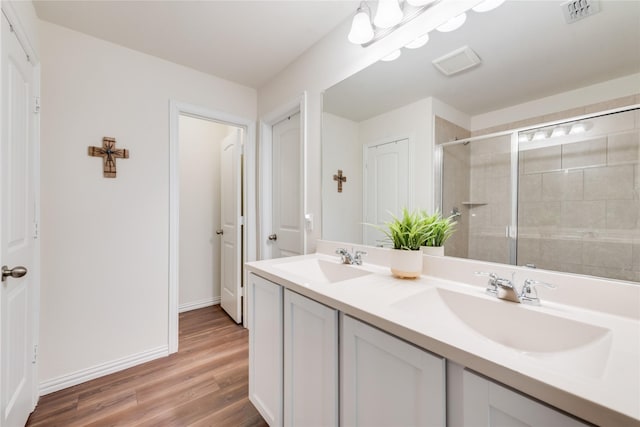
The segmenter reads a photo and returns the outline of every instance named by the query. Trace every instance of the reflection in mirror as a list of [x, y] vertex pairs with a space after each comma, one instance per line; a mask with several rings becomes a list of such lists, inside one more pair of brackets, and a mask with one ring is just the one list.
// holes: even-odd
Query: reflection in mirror
[[446, 214], [455, 214], [457, 223], [456, 232], [445, 247], [445, 255], [502, 263], [512, 263], [509, 237], [506, 231], [512, 223], [511, 134], [506, 134], [457, 143], [442, 145], [442, 211]]
[[566, 121], [520, 131], [441, 144], [442, 204], [444, 210], [457, 212], [458, 232], [445, 249], [447, 255], [632, 281], [640, 281], [640, 186], [638, 169], [640, 162], [640, 110], [631, 108], [616, 113], [583, 117], [576, 121]]
[[[433, 166], [434, 146], [447, 142], [516, 129], [532, 129], [541, 124], [560, 121], [587, 114], [640, 103], [640, 1], [600, 1], [600, 12], [569, 24], [563, 17], [561, 0], [527, 2], [507, 0], [500, 8], [485, 14], [470, 12], [463, 27], [450, 33], [431, 32], [429, 43], [416, 50], [403, 49], [400, 58], [393, 62], [378, 62], [325, 91], [323, 102], [322, 158], [323, 212], [322, 234], [324, 239], [377, 245], [379, 238], [361, 224], [383, 220], [388, 209], [398, 213], [402, 206], [435, 210], [440, 200]], [[447, 146], [442, 181], [468, 183], [475, 196], [448, 203], [446, 194], [442, 194], [443, 214], [460, 212], [458, 230], [446, 246], [446, 254], [477, 259], [489, 259], [499, 262], [534, 264], [538, 267], [620, 277], [586, 268], [570, 269], [565, 262], [545, 263], [533, 256], [515, 260], [516, 250], [523, 251], [522, 241], [517, 248], [508, 232], [515, 233], [518, 219], [527, 218], [513, 211], [510, 175], [500, 176], [518, 166], [518, 153], [511, 150], [511, 134], [456, 147]], [[434, 66], [433, 61], [465, 46], [471, 48], [481, 60], [480, 65], [446, 77]], [[494, 239], [473, 238], [470, 228], [476, 220], [483, 221], [485, 236], [492, 235]], [[332, 178], [339, 168], [348, 178], [339, 194]], [[609, 207], [605, 215], [622, 215], [622, 202], [605, 202]], [[407, 155], [401, 148], [392, 156], [383, 156], [382, 150], [405, 144]], [[478, 169], [485, 168], [484, 177], [469, 167], [462, 167], [467, 162], [477, 162]], [[636, 169], [635, 190], [637, 195], [638, 179]], [[638, 258], [637, 250], [627, 257]], [[480, 212], [490, 213], [481, 219]]]
[[519, 133], [519, 168], [517, 262], [520, 266], [530, 264], [542, 268], [640, 282], [640, 109], [536, 129]]

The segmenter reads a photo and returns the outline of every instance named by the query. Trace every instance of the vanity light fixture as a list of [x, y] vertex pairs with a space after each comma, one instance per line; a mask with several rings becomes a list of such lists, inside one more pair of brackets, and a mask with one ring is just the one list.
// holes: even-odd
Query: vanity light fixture
[[400, 57], [401, 53], [401, 49], [397, 49], [381, 59], [381, 61], [389, 62], [393, 61], [399, 57]]
[[362, 2], [359, 7], [353, 19], [351, 29], [348, 36], [348, 40], [352, 43], [357, 44], [363, 44], [372, 40], [374, 36], [374, 33], [370, 18], [371, 12], [369, 6], [364, 2]]
[[551, 134], [552, 139], [553, 138], [567, 135], [567, 133], [568, 129], [566, 127], [562, 126], [559, 126], [554, 128]]
[[435, 29], [441, 32], [450, 32], [455, 30], [461, 27], [466, 21], [467, 16], [466, 13], [462, 13], [439, 26]]
[[503, 4], [505, 0], [486, 0], [472, 8], [473, 11], [478, 12], [485, 12], [490, 11], [498, 7]]
[[[409, 22], [443, 0], [377, 0], [377, 7], [372, 21], [372, 14], [367, 1], [362, 1], [354, 17], [348, 38], [350, 42], [366, 47], [385, 37], [390, 34], [398, 28]], [[355, 35], [360, 34], [369, 34], [373, 33], [370, 39], [369, 36], [360, 38]], [[360, 42], [365, 39], [366, 41]]]
[[436, 0], [406, 0], [409, 5], [416, 7], [421, 7], [433, 2]]
[[405, 45], [404, 47], [411, 49], [416, 49], [421, 47], [425, 45], [429, 40], [429, 34], [427, 33], [415, 39], [411, 42]]
[[586, 127], [585, 123], [576, 123], [572, 125], [570, 129], [569, 134], [576, 134], [583, 133], [586, 131]]
[[377, 27], [384, 29], [390, 28], [395, 26], [401, 22], [403, 18], [403, 14], [398, 0], [378, 0], [378, 5], [373, 22]]
[[538, 141], [546, 139], [549, 137], [549, 133], [548, 130], [538, 130], [533, 134], [532, 141]]

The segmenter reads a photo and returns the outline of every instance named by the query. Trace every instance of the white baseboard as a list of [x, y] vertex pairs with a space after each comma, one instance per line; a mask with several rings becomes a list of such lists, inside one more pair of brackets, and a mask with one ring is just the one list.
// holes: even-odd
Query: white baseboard
[[181, 304], [178, 309], [179, 313], [206, 307], [214, 305], [219, 304], [221, 300], [220, 296], [212, 298], [188, 303]]
[[39, 386], [40, 396], [44, 395], [69, 387], [100, 377], [169, 355], [168, 346], [165, 345], [136, 354], [128, 356], [68, 374], [41, 382]]

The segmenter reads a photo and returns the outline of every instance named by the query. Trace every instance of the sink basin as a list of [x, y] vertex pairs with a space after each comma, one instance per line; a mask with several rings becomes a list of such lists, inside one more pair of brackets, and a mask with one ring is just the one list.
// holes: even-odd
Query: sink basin
[[470, 329], [494, 342], [526, 353], [553, 353], [564, 352], [580, 348], [602, 340], [611, 334], [609, 329], [533, 310], [516, 303], [488, 299], [440, 288], [435, 288], [395, 303], [393, 307], [405, 310], [438, 310], [438, 305], [442, 306]]
[[306, 282], [323, 284], [339, 282], [371, 274], [371, 273], [353, 266], [341, 264], [336, 261], [330, 261], [314, 258], [297, 261], [285, 262], [275, 265], [273, 267], [285, 272], [297, 275], [305, 279]]

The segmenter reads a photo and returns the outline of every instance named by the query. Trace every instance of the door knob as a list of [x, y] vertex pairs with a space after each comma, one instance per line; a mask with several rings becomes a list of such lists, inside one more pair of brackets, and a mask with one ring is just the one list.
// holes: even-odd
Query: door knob
[[221, 229], [217, 229], [219, 230], [216, 230], [216, 234], [219, 235], [223, 235], [224, 233], [225, 232]]
[[6, 265], [2, 267], [2, 282], [6, 281], [6, 278], [9, 277], [18, 278], [22, 277], [27, 274], [27, 270], [25, 267], [21, 266], [17, 266], [12, 269], [9, 269]]
[[277, 240], [277, 236], [276, 234], [272, 234], [268, 236], [268, 240], [272, 241], [276, 241]]

